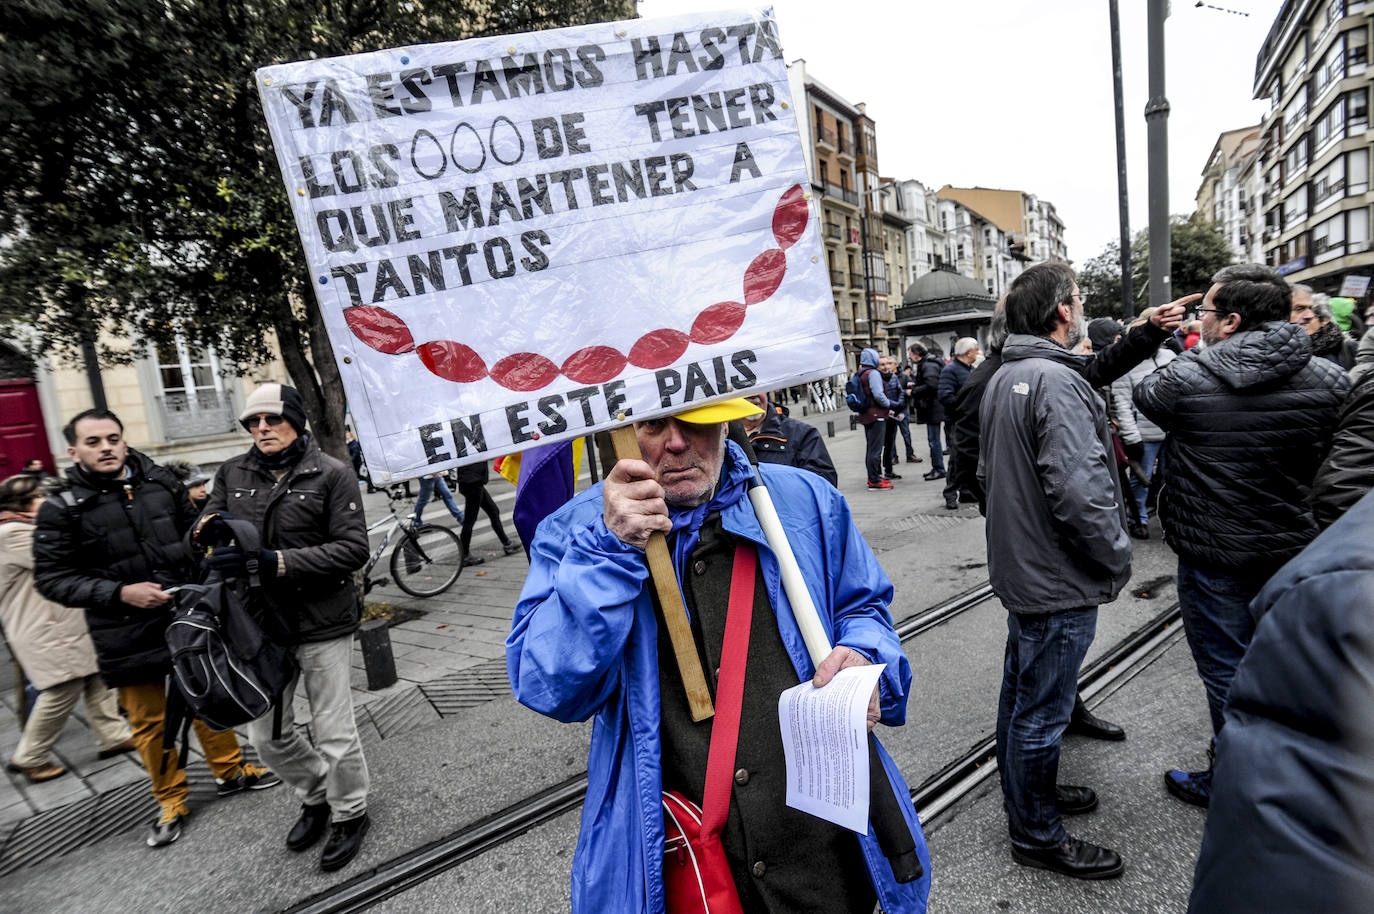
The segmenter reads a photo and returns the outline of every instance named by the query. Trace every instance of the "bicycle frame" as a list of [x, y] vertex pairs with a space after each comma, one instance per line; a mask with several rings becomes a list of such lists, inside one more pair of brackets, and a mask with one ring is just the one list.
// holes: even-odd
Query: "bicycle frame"
[[389, 515], [367, 526], [369, 537], [376, 530], [384, 526], [390, 527], [377, 547], [370, 555], [362, 570], [365, 594], [375, 585], [383, 585], [389, 580], [385, 577], [373, 579], [368, 576], [391, 544], [394, 535], [399, 530], [422, 560], [430, 561], [415, 534], [419, 527], [414, 520], [415, 516], [412, 511], [403, 518], [397, 515], [395, 505], [397, 501], [404, 500], [404, 496], [397, 496], [389, 490], [388, 495]]

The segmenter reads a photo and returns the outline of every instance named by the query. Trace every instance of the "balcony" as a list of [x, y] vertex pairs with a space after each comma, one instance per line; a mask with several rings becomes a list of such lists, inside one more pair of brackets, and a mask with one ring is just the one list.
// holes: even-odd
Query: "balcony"
[[844, 136], [839, 136], [837, 151], [839, 157], [843, 159], [847, 159], [852, 162], [854, 159], [854, 147], [852, 141], [848, 138]]
[[859, 200], [857, 192], [848, 188], [827, 182], [825, 185], [825, 195], [830, 198], [843, 202], [857, 209], [859, 204]]
[[870, 292], [872, 293], [885, 295], [890, 293], [890, 285], [889, 280], [885, 277], [874, 276], [870, 278]]
[[854, 324], [851, 319], [839, 318], [839, 324], [840, 332], [845, 335], [852, 335], [854, 332]]
[[837, 144], [837, 140], [835, 131], [822, 127], [818, 127], [816, 131], [816, 144], [819, 149], [824, 149], [828, 151], [835, 151]]
[[862, 273], [852, 272], [849, 275], [849, 284], [852, 289], [862, 291], [864, 288], [864, 278]]
[[825, 238], [829, 241], [838, 241], [842, 240], [842, 231], [840, 226], [834, 223], [827, 222], [824, 227]]
[[172, 393], [162, 397], [155, 398], [161, 412], [165, 438], [170, 440], [218, 435], [232, 431], [235, 427], [235, 417], [233, 408], [227, 393], [211, 390], [200, 390], [189, 396], [184, 393]]
[[832, 287], [842, 289], [846, 287], [845, 276], [845, 272], [840, 270], [831, 269], [829, 270]]

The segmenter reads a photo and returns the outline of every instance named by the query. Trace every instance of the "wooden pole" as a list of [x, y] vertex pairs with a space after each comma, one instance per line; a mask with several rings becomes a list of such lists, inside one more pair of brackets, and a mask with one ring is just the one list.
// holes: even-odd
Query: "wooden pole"
[[[664, 533], [654, 532], [650, 537], [645, 550], [652, 581], [663, 613], [693, 720], [701, 721], [713, 717], [714, 711], [710, 694], [687, 616]], [[643, 459], [632, 424], [610, 430], [612, 446], [617, 459]]]

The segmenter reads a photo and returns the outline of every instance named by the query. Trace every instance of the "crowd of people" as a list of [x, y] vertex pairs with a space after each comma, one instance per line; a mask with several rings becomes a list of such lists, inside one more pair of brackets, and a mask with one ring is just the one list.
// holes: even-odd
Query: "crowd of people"
[[[890, 490], [900, 464], [925, 462], [912, 445], [910, 419], [926, 426], [930, 480], [942, 480], [945, 508], [974, 503], [984, 515], [990, 584], [1008, 612], [995, 742], [1013, 860], [1083, 880], [1119, 877], [1127, 864], [1116, 850], [1069, 833], [1064, 819], [1098, 807], [1095, 790], [1057, 780], [1063, 733], [1123, 740], [1123, 729], [1089, 713], [1075, 687], [1102, 606], [1115, 600], [1131, 575], [1133, 540], [1149, 539], [1153, 515], [1178, 560], [1177, 585], [1186, 637], [1203, 686], [1212, 734], [1203, 763], [1164, 771], [1163, 788], [1182, 801], [1211, 809], [1197, 870], [1194, 911], [1299, 910], [1291, 867], [1320, 872], [1322, 910], [1347, 910], [1374, 890], [1374, 781], [1368, 703], [1374, 696], [1374, 562], [1374, 340], [1355, 315], [1259, 264], [1224, 268], [1207, 290], [1144, 312], [1128, 324], [1085, 320], [1081, 290], [1067, 265], [1028, 267], [999, 304], [984, 340], [956, 339], [950, 356], [916, 342], [906, 364], [867, 348], [859, 359], [867, 489]], [[822, 686], [847, 666], [886, 664], [870, 699], [869, 726], [904, 722], [912, 672], [888, 613], [894, 587], [856, 526], [822, 435], [793, 417], [786, 393], [750, 396], [634, 423], [641, 458], [626, 458], [540, 524], [506, 648], [511, 687], [519, 702], [562, 721], [596, 719], [588, 761], [589, 788], [573, 865], [573, 910], [661, 910], [684, 855], [665, 848], [664, 792], [706, 810], [699, 841], [741, 910], [924, 911], [930, 888], [929, 857], [902, 775], [875, 739], [873, 759], [897, 798], [895, 823], [918, 865], [903, 872], [874, 831], [861, 835], [787, 807], [776, 696], [800, 680]], [[254, 390], [239, 417], [254, 443], [207, 478], [161, 466], [127, 445], [117, 415], [86, 409], [64, 427], [72, 465], [59, 495], [40, 487], [41, 464], [0, 484], [0, 619], [14, 654], [40, 692], [9, 768], [35, 782], [63, 774], [47, 754], [74, 706], [82, 699], [101, 755], [138, 751], [161, 811], [146, 840], [157, 848], [178, 840], [189, 812], [185, 772], [165, 745], [169, 657], [164, 632], [176, 589], [202, 569], [262, 576], [260, 614], [269, 637], [290, 647], [297, 669], [282, 698], [280, 730], [268, 715], [246, 728], [263, 766], [250, 762], [234, 732], [194, 727], [221, 796], [288, 785], [300, 807], [283, 843], [299, 853], [325, 839], [319, 866], [334, 871], [354, 859], [368, 830], [369, 775], [353, 710], [348, 670], [360, 604], [353, 575], [369, 554], [357, 473], [318, 448], [295, 389], [271, 383]], [[677, 575], [691, 638], [722, 727], [699, 717], [678, 677], [671, 613], [652, 582], [648, 552], [659, 548]], [[436, 495], [461, 527], [465, 554], [478, 513], [486, 512], [507, 554], [513, 552], [478, 463], [459, 472], [460, 509], [442, 476], [423, 478], [416, 514]], [[251, 522], [263, 545], [245, 551], [228, 520]], [[294, 726], [295, 692], [309, 705], [310, 731]], [[803, 643], [813, 623], [829, 642], [823, 657]], [[1288, 862], [1289, 872], [1249, 864], [1266, 852]], [[767, 490], [775, 519], [749, 493]]]

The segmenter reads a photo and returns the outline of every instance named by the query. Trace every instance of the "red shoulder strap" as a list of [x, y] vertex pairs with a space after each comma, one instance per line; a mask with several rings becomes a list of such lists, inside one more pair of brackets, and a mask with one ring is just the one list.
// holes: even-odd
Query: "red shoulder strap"
[[709, 752], [702, 808], [702, 835], [719, 834], [727, 818], [741, 715], [743, 690], [754, 599], [757, 556], [753, 544], [742, 541], [736, 545], [716, 698], [716, 706]]

